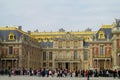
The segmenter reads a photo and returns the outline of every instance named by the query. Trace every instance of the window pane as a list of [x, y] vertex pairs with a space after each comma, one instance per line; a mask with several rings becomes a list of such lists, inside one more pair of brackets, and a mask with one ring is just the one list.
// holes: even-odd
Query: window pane
[[67, 60], [68, 59], [70, 58], [70, 54], [69, 51], [67, 51], [66, 56]]
[[103, 55], [104, 53], [104, 45], [100, 45], [100, 55]]
[[74, 48], [77, 48], [77, 41], [74, 41]]
[[77, 59], [77, 51], [74, 51], [74, 59]]
[[88, 53], [86, 51], [84, 54], [84, 60], [88, 60]]
[[62, 41], [59, 41], [59, 48], [62, 48]]
[[52, 52], [49, 52], [49, 60], [52, 60]]
[[13, 46], [9, 46], [9, 54], [12, 54], [13, 52]]
[[46, 60], [46, 52], [43, 52], [43, 60]]
[[67, 41], [66, 44], [66, 48], [70, 48], [70, 41]]

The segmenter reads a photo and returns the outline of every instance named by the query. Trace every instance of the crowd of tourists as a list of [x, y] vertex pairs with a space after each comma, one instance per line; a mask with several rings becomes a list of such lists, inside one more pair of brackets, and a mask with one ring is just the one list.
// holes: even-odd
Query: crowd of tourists
[[120, 78], [120, 70], [115, 70], [117, 69], [113, 70], [102, 70], [98, 71], [97, 69], [93, 70], [80, 70], [72, 71], [68, 69], [54, 69], [56, 70], [47, 69], [43, 68], [42, 70], [42, 68], [34, 70], [31, 68], [28, 70], [24, 69], [26, 68], [20, 69], [15, 69], [13, 70], [9, 68], [7, 69], [1, 69], [0, 71], [0, 75], [10, 75], [8, 76], [15, 75], [26, 75], [33, 76], [48, 77], [56, 77], [54, 76], [59, 77], [69, 77], [67, 76], [72, 77], [115, 77], [113, 78], [118, 77]]

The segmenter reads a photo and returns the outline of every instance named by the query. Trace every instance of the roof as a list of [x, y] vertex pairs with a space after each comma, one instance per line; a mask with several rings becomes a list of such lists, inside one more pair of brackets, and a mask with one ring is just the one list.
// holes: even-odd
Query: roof
[[40, 46], [42, 46], [42, 48], [53, 48], [53, 42], [40, 42]]
[[[24, 35], [25, 40], [29, 40], [27, 39], [31, 38], [35, 40], [35, 38], [34, 38], [28, 34], [28, 33], [18, 29], [19, 28], [14, 27], [10, 27], [6, 26], [8, 27], [0, 27], [0, 39], [3, 41], [9, 41], [11, 40], [8, 40], [9, 35], [10, 33], [14, 34], [14, 38], [16, 39], [11, 41], [19, 40], [20, 40], [21, 36]], [[36, 39], [36, 41], [37, 41], [37, 40]]]
[[101, 27], [95, 35], [96, 35], [96, 39], [99, 40], [98, 38], [100, 30], [101, 31], [104, 33], [105, 37], [106, 38], [102, 40], [111, 39], [112, 37], [112, 27], [110, 25], [106, 25], [105, 27], [105, 25]]

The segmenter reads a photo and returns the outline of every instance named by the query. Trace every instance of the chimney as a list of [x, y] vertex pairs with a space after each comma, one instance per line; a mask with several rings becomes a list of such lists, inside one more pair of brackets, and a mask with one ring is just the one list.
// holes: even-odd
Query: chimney
[[29, 36], [31, 33], [31, 31], [28, 31]]
[[18, 26], [18, 30], [22, 30], [22, 26]]

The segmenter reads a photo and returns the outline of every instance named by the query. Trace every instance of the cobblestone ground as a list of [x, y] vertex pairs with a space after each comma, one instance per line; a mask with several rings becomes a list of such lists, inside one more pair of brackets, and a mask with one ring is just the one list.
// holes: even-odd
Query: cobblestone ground
[[[61, 77], [63, 78], [51, 77], [45, 77], [31, 76], [10, 76], [12, 77], [4, 76], [0, 76], [0, 80], [87, 80], [87, 78], [79, 77], [80, 78], [71, 77], [73, 78], [69, 77], [65, 77], [67, 78]], [[90, 77], [90, 79], [88, 80], [120, 80], [120, 79], [111, 77], [107, 78], [100, 77], [96, 78], [94, 77]]]

